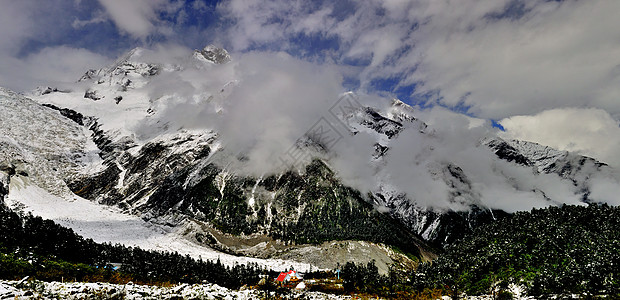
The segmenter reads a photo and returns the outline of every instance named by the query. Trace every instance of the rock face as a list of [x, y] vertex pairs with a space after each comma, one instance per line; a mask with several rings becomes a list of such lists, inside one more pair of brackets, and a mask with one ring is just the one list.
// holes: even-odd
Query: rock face
[[0, 171], [0, 203], [3, 203], [4, 201], [4, 197], [8, 194], [9, 190], [8, 188], [9, 186], [9, 175], [3, 171]]
[[3, 161], [5, 162], [0, 161], [0, 203], [3, 203], [4, 199], [5, 196], [8, 195], [9, 191], [10, 177], [14, 175], [16, 173], [14, 164], [13, 166], [9, 161]]

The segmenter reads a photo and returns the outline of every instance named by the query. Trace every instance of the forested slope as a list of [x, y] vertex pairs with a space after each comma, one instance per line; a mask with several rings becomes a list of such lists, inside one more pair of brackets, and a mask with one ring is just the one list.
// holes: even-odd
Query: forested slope
[[529, 295], [565, 294], [569, 293], [620, 296], [620, 208], [603, 205], [592, 204], [588, 206], [566, 206], [535, 209], [530, 212], [519, 212], [496, 222], [481, 227], [460, 241], [451, 246], [436, 260], [431, 263], [421, 265], [415, 275], [414, 282], [420, 288], [425, 287], [429, 288], [438, 287], [450, 292], [465, 292], [470, 295], [487, 294], [493, 290], [506, 289], [510, 283], [523, 285]]

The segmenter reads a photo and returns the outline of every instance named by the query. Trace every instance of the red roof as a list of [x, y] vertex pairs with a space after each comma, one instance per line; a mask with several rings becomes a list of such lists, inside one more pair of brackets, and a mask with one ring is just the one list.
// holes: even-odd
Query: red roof
[[283, 282], [290, 279], [292, 276], [297, 277], [296, 275], [296, 271], [292, 270], [291, 270], [287, 272], [281, 272], [278, 277], [277, 280], [281, 282]]

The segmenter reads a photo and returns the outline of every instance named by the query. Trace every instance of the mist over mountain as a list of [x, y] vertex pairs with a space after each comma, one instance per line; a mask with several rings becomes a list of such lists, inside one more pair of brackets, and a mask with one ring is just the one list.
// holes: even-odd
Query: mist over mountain
[[[617, 171], [596, 164], [580, 166], [579, 171], [588, 175], [588, 184], [578, 184], [574, 181], [533, 166], [499, 159], [487, 145], [490, 139], [497, 139], [497, 130], [482, 122], [438, 108], [427, 110], [416, 109], [396, 100], [369, 95], [347, 94], [335, 66], [310, 64], [283, 53], [250, 53], [222, 64], [205, 61], [198, 50], [192, 54], [189, 50], [160, 48], [154, 50], [136, 49], [108, 69], [98, 71], [101, 77], [83, 81], [80, 88], [109, 96], [92, 104], [106, 107], [123, 112], [132, 102], [142, 106], [142, 111], [132, 111], [129, 126], [109, 125], [100, 117], [103, 126], [123, 133], [139, 144], [144, 143], [163, 133], [174, 133], [180, 130], [206, 130], [216, 132], [219, 147], [217, 163], [238, 173], [258, 177], [283, 171], [282, 161], [289, 149], [310, 138], [310, 146], [302, 147], [308, 155], [325, 159], [342, 180], [366, 194], [381, 189], [390, 189], [397, 193], [404, 193], [412, 203], [425, 208], [467, 210], [472, 203], [493, 209], [513, 211], [564, 203], [574, 204], [585, 200], [606, 202], [615, 200], [601, 198], [607, 191], [599, 188], [618, 178]], [[460, 168], [463, 177], [451, 182], [443, 174], [449, 165]], [[325, 137], [310, 137], [315, 126], [324, 126]], [[153, 74], [134, 74], [142, 66], [151, 66], [157, 71]], [[521, 151], [530, 151], [529, 155], [538, 155], [534, 143], [521, 146]], [[61, 94], [46, 97], [55, 103], [62, 104]], [[118, 104], [112, 105], [112, 98], [123, 97]], [[91, 104], [75, 103], [77, 108]], [[604, 175], [594, 174], [602, 167]], [[381, 155], [375, 155], [377, 147], [381, 149]], [[343, 106], [351, 111], [338, 111]], [[39, 101], [47, 101], [45, 95]], [[591, 193], [597, 199], [589, 199]]]
[[[502, 139], [489, 123], [440, 108], [421, 109], [390, 98], [346, 91], [334, 64], [310, 64], [283, 53], [250, 53], [232, 57], [223, 49], [211, 46], [196, 51], [179, 47], [135, 48], [107, 67], [86, 72], [76, 83], [55, 87], [40, 87], [24, 97], [8, 91], [3, 92], [4, 109], [3, 125], [4, 149], [20, 155], [5, 154], [4, 169], [9, 179], [20, 169], [36, 185], [69, 201], [73, 194], [103, 204], [112, 205], [156, 223], [186, 229], [185, 236], [195, 242], [231, 252], [257, 256], [274, 255], [282, 249], [260, 246], [260, 241], [293, 241], [303, 244], [345, 239], [364, 240], [400, 246], [415, 254], [431, 251], [424, 241], [446, 245], [479, 225], [507, 213], [565, 204], [605, 203], [616, 204], [620, 184], [617, 170], [594, 159], [529, 142]], [[262, 236], [257, 240], [240, 245], [217, 237], [222, 234]], [[65, 148], [67, 137], [76, 146], [69, 159], [50, 154]], [[33, 140], [25, 136], [43, 134], [50, 123], [55, 133]], [[39, 111], [39, 119], [23, 113], [23, 105]], [[323, 229], [309, 231], [306, 224], [324, 222]], [[402, 232], [394, 237], [384, 232]]]

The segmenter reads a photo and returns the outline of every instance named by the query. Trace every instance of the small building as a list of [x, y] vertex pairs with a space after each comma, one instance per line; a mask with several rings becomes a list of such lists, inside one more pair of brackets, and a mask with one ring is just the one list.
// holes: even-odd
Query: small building
[[95, 268], [100, 268], [112, 270], [116, 271], [120, 269], [123, 265], [122, 263], [117, 263], [109, 262], [105, 264], [100, 266], [100, 265], [95, 266]]
[[276, 280], [282, 283], [293, 282], [301, 281], [302, 279], [298, 274], [296, 271], [292, 270], [289, 271], [280, 273], [277, 279]]

